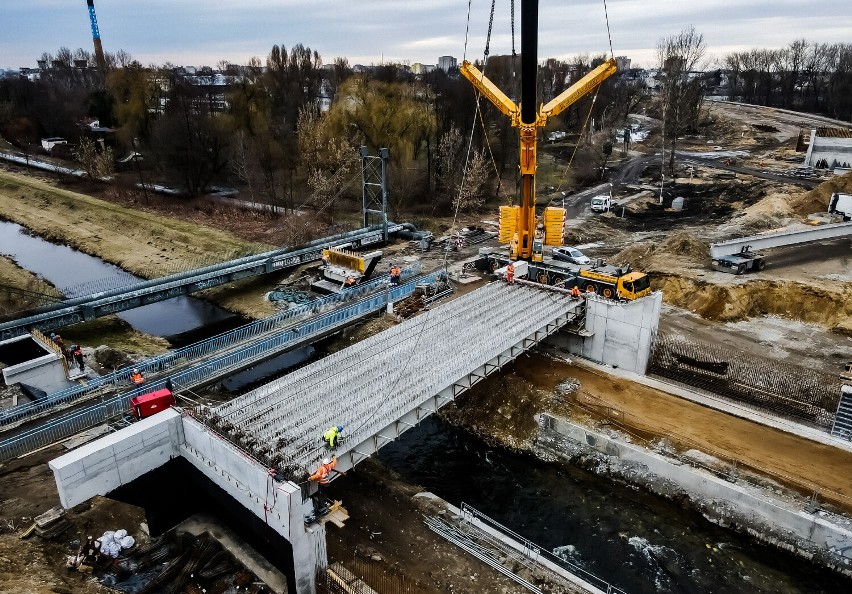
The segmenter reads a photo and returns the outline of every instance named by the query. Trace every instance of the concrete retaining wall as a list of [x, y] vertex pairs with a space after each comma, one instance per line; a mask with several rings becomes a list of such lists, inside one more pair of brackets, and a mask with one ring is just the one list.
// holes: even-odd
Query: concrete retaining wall
[[[41, 346], [38, 350], [45, 354], [2, 369], [6, 385], [11, 385], [21, 383], [33, 386], [49, 394], [59, 391], [67, 387], [69, 383], [66, 376], [65, 367], [61, 356], [55, 353], [46, 351]], [[34, 341], [28, 334], [5, 341], [3, 345], [10, 348], [14, 348], [14, 342]]]
[[312, 511], [312, 500], [303, 501], [301, 487], [291, 482], [278, 482], [269, 475], [268, 469], [193, 419], [187, 417], [183, 419], [185, 441], [180, 449], [182, 455], [207, 477], [235, 500], [263, 520], [270, 527], [290, 542], [293, 550], [297, 594], [314, 594], [316, 571], [327, 567], [324, 525], [313, 524], [309, 532], [304, 526], [304, 517]]
[[822, 137], [816, 136], [816, 130], [812, 130], [811, 134], [810, 143], [806, 156], [804, 164], [805, 167], [815, 167], [817, 162], [823, 159], [827, 161], [829, 168], [835, 161], [841, 166], [845, 163], [852, 163], [852, 138], [842, 138]]
[[646, 371], [650, 355], [653, 339], [658, 327], [663, 293], [655, 292], [648, 296], [631, 302], [618, 302], [595, 295], [587, 297], [587, 305], [585, 329], [591, 336], [579, 336], [564, 331], [548, 339], [547, 343], [558, 348], [566, 349], [571, 353], [603, 364], [617, 367], [642, 374]]
[[167, 410], [131, 425], [124, 429], [82, 446], [48, 463], [54, 474], [63, 508], [70, 508], [98, 495], [105, 495], [117, 488], [164, 464], [180, 454], [179, 447], [183, 440], [183, 430], [180, 414], [174, 410]]
[[748, 531], [759, 538], [808, 557], [815, 557], [826, 563], [837, 567], [852, 568], [852, 532], [828, 521], [819, 516], [782, 506], [761, 495], [706, 472], [700, 471], [634, 445], [623, 442], [563, 419], [544, 414], [539, 419], [544, 435], [551, 432], [599, 453], [643, 467], [649, 474], [645, 486], [658, 493], [660, 479], [673, 482], [694, 500], [711, 500], [701, 509], [709, 518], [724, 524], [734, 524], [745, 527]]

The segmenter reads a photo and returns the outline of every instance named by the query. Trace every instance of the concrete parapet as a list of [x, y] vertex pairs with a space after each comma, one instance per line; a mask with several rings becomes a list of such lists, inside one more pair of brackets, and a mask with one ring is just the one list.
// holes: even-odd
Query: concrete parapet
[[706, 517], [721, 524], [739, 526], [760, 539], [803, 556], [816, 559], [827, 565], [837, 568], [848, 574], [852, 568], [852, 532], [819, 516], [781, 505], [761, 494], [707, 472], [701, 471], [642, 448], [592, 430], [555, 416], [542, 414], [539, 419], [543, 437], [555, 434], [601, 454], [641, 467], [645, 470], [644, 486], [657, 493], [663, 493], [662, 484], [668, 481], [685, 492], [694, 502], [702, 502], [700, 508]]
[[167, 410], [85, 445], [49, 462], [49, 466], [54, 473], [61, 503], [67, 509], [98, 495], [104, 495], [154, 469], [159, 467], [180, 454], [179, 447], [184, 438], [180, 414], [174, 410]]

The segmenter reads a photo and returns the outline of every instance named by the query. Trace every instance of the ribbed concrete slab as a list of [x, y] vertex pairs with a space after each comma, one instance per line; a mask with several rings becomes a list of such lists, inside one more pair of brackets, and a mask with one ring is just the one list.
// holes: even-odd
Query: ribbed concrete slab
[[346, 441], [336, 454], [349, 465], [357, 462], [455, 396], [575, 318], [579, 304], [563, 293], [525, 285], [494, 282], [325, 358], [218, 407], [211, 412], [234, 425], [257, 442], [253, 449], [265, 446], [284, 458], [277, 466], [312, 470], [326, 452], [319, 437], [328, 426], [343, 424]]

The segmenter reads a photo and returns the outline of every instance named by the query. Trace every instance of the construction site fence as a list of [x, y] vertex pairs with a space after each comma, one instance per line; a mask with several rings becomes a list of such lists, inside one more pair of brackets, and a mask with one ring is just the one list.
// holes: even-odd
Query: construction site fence
[[[159, 374], [174, 368], [194, 362], [273, 331], [293, 324], [297, 319], [323, 311], [345, 302], [361, 298], [386, 286], [389, 282], [387, 274], [363, 284], [316, 299], [306, 304], [295, 306], [266, 318], [204, 340], [88, 380], [85, 384], [79, 384], [49, 395], [45, 398], [0, 411], [0, 427], [21, 421], [42, 413], [60, 405], [72, 403], [87, 396], [101, 392], [114, 391], [120, 387], [133, 385], [131, 378], [134, 369], [138, 369], [144, 376]], [[402, 278], [407, 279], [419, 274], [421, 269], [419, 261], [402, 270]], [[144, 393], [152, 390], [146, 388]]]
[[738, 403], [825, 430], [830, 430], [839, 401], [842, 379], [836, 375], [757, 355], [729, 347], [695, 340], [659, 331], [655, 339], [648, 369], [648, 374], [723, 397]]
[[[110, 396], [54, 419], [48, 419], [42, 424], [9, 438], [0, 441], [0, 462], [24, 455], [130, 413], [130, 400], [139, 395], [165, 388], [170, 379], [175, 392], [193, 388], [276, 354], [297, 341], [301, 342], [334, 331], [367, 314], [381, 310], [389, 303], [403, 299], [413, 294], [419, 284], [432, 283], [445, 276], [443, 271], [412, 279], [407, 283], [391, 288], [384, 282], [386, 289], [349, 306], [330, 311], [296, 325], [283, 329], [262, 339], [209, 359], [187, 369], [181, 370], [169, 377], [146, 382], [128, 391]], [[358, 293], [361, 286], [351, 290]]]
[[626, 594], [623, 590], [587, 571], [578, 565], [567, 560], [553, 553], [522, 536], [466, 503], [462, 502], [460, 508], [462, 519], [469, 523], [476, 522], [480, 525], [505, 536], [521, 546], [523, 555], [532, 561], [537, 563], [541, 560], [545, 560], [565, 570], [583, 581], [608, 594]]
[[317, 576], [317, 594], [422, 594], [426, 591], [413, 579], [399, 572], [384, 559], [373, 559], [369, 556], [355, 551], [350, 558], [333, 564], [327, 571], [319, 572]]

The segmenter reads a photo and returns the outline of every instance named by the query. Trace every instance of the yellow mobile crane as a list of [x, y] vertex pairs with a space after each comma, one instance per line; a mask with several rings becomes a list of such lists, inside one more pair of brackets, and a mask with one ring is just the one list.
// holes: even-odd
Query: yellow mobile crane
[[[521, 75], [522, 95], [520, 104], [516, 104], [481, 72], [466, 59], [459, 70], [474, 86], [482, 94], [504, 114], [510, 117], [512, 126], [520, 130], [520, 155], [521, 195], [520, 206], [501, 208], [500, 227], [500, 238], [510, 238], [510, 258], [514, 260], [521, 259], [541, 262], [543, 258], [543, 244], [562, 245], [562, 225], [565, 215], [564, 209], [550, 209], [545, 214], [545, 228], [540, 233], [535, 210], [536, 145], [538, 129], [545, 126], [549, 118], [557, 115], [593, 90], [617, 70], [615, 60], [610, 59], [595, 68], [558, 96], [537, 110], [536, 88], [538, 0], [521, 0]], [[560, 221], [555, 226], [547, 220]]]

